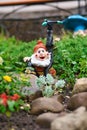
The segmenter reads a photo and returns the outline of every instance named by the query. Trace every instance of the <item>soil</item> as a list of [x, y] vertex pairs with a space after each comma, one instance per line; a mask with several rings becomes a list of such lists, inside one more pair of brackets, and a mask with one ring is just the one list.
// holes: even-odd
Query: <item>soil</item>
[[35, 122], [37, 116], [31, 115], [25, 111], [22, 111], [13, 113], [12, 114], [10, 117], [5, 116], [7, 115], [0, 114], [0, 130], [49, 130], [51, 129], [44, 128], [40, 128]]

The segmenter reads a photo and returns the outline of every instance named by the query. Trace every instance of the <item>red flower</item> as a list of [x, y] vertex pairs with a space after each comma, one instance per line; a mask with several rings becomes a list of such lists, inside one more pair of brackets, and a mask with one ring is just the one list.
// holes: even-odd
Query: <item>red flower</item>
[[5, 98], [2, 99], [2, 104], [5, 106], [7, 106], [7, 99]]
[[21, 97], [17, 94], [13, 94], [15, 95], [11, 96], [11, 99], [16, 101], [17, 100]]
[[0, 98], [5, 99], [3, 98], [8, 99], [8, 96], [4, 93], [0, 95]]
[[1, 104], [5, 105], [3, 106], [7, 106], [7, 104], [8, 96], [4, 93], [0, 95], [0, 97], [2, 100]]
[[4, 93], [0, 95], [1, 100], [1, 104], [5, 106], [9, 105], [8, 104], [7, 101], [10, 100], [18, 101], [17, 100], [21, 97], [17, 94], [12, 95], [14, 96], [8, 96]]

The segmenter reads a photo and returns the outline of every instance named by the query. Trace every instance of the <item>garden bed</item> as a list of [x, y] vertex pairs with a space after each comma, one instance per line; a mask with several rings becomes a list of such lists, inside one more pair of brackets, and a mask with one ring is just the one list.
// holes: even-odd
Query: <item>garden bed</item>
[[[31, 56], [32, 54], [33, 47], [36, 45], [36, 41], [33, 41], [29, 43], [16, 40], [14, 37], [6, 39], [2, 34], [0, 38], [0, 46], [1, 44], [0, 53], [0, 83], [0, 112], [4, 113], [5, 114], [0, 114], [0, 130], [49, 130], [51, 129], [41, 128], [36, 124], [36, 120], [37, 116], [32, 115], [27, 111], [20, 110], [20, 106], [23, 106], [28, 103], [30, 103], [26, 98], [26, 94], [22, 96], [22, 91], [23, 87], [28, 86], [30, 87], [28, 73], [26, 77], [25, 76], [26, 65], [23, 61], [24, 56]], [[57, 92], [62, 92], [65, 94], [72, 89], [76, 79], [83, 77], [87, 77], [87, 44], [86, 46], [87, 37], [80, 37], [80, 36], [75, 38], [70, 35], [65, 35], [63, 39], [62, 39], [58, 42], [55, 43], [54, 52], [54, 61], [53, 66], [56, 70], [56, 74], [55, 78], [60, 79], [64, 79], [66, 84], [65, 84], [64, 88], [57, 90]], [[12, 112], [11, 116], [7, 117], [6, 115], [7, 111], [11, 111]], [[51, 97], [55, 89], [51, 88], [53, 89], [52, 93], [47, 93], [49, 95], [45, 95], [46, 93], [43, 95], [48, 97], [51, 95]], [[34, 105], [33, 104], [33, 109], [37, 112], [39, 112], [35, 109], [39, 107], [34, 107]], [[44, 108], [48, 106], [47, 105], [40, 105]], [[50, 110], [54, 110], [52, 109], [54, 102], [54, 100], [52, 106]], [[24, 104], [22, 104], [21, 100], [23, 100]], [[43, 42], [45, 43], [45, 41], [43, 38]], [[41, 101], [42, 104], [42, 98], [40, 101]], [[31, 108], [32, 107], [30, 106], [29, 110]], [[51, 81], [53, 80], [49, 80], [47, 81]], [[34, 85], [31, 87], [35, 87]], [[42, 109], [39, 108], [41, 110], [44, 110]], [[48, 100], [47, 100], [47, 101], [51, 102]], [[55, 111], [56, 110], [52, 111], [55, 112]], [[48, 108], [46, 109], [49, 110]]]
[[35, 122], [36, 116], [31, 115], [28, 113], [24, 111], [22, 111], [18, 112], [12, 113], [11, 117], [7, 117], [6, 115], [0, 114], [0, 130], [50, 130], [48, 129], [40, 128]]

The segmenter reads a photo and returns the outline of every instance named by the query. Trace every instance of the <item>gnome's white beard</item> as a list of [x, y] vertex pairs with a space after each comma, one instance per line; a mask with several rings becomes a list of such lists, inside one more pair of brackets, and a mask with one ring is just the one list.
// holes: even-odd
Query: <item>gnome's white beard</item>
[[32, 65], [43, 67], [46, 67], [50, 64], [51, 56], [49, 53], [49, 58], [45, 59], [42, 61], [41, 61], [37, 59], [36, 58], [34, 53], [31, 57], [31, 61]]

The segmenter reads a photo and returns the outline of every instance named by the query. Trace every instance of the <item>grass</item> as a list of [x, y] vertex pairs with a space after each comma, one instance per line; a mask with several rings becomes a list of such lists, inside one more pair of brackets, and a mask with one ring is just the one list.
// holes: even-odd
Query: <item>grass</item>
[[57, 71], [57, 75], [61, 78], [65, 79], [68, 83], [74, 84], [75, 80], [77, 79], [75, 78], [87, 77], [87, 37], [83, 37], [79, 36], [73, 37], [73, 36], [69, 34], [70, 35], [64, 35], [62, 39], [61, 41], [60, 39], [60, 41], [56, 43], [54, 50], [54, 66]]
[[13, 71], [18, 72], [23, 71], [25, 68], [25, 63], [23, 62], [23, 58], [26, 56], [30, 56], [32, 53], [33, 47], [36, 43], [36, 41], [33, 41], [29, 43], [28, 42], [24, 42], [16, 40], [14, 37], [8, 38], [8, 39], [3, 36], [0, 36], [0, 55], [3, 59], [4, 61], [3, 66], [0, 66], [0, 71], [5, 72]]

